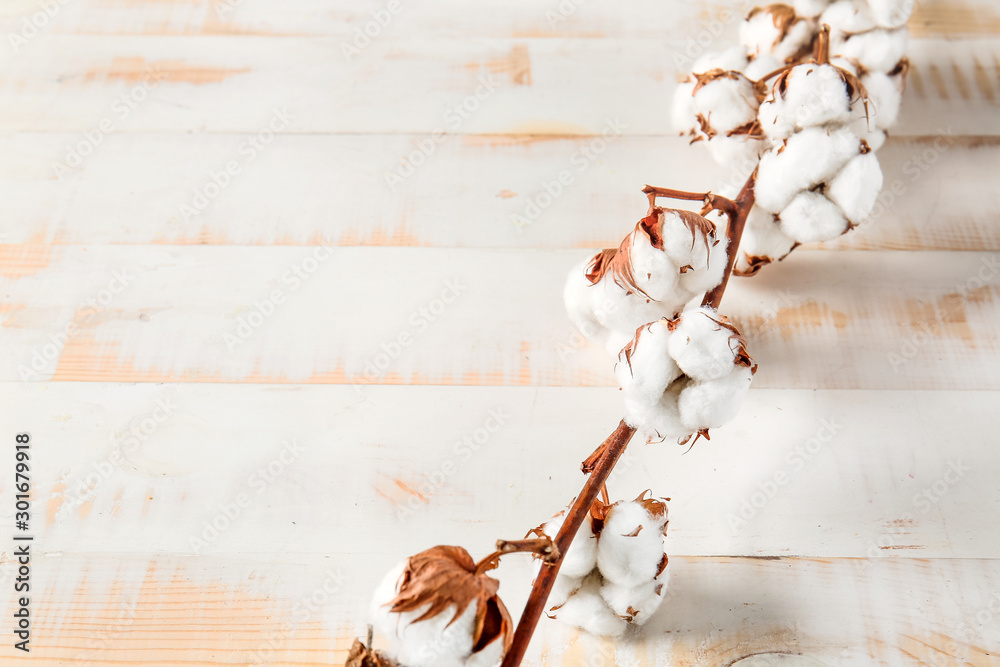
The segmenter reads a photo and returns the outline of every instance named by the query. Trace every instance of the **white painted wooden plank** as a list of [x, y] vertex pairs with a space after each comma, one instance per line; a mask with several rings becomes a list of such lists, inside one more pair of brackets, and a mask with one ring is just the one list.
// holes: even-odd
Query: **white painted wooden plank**
[[[586, 636], [543, 618], [524, 665], [532, 667], [593, 664], [642, 665], [650, 667], [719, 667], [756, 654], [760, 662], [738, 664], [825, 667], [944, 665], [995, 666], [1000, 642], [996, 621], [1000, 566], [997, 560], [883, 560], [866, 563], [848, 559], [750, 559], [673, 557], [670, 598], [642, 630], [611, 641]], [[364, 633], [364, 611], [373, 585], [400, 554], [355, 553], [347, 557], [303, 556], [274, 560], [273, 555], [189, 558], [155, 555], [94, 554], [39, 558], [34, 573], [45, 586], [35, 600], [37, 613], [32, 652], [14, 664], [165, 667], [179, 665], [279, 664], [298, 667], [342, 664], [353, 638]], [[526, 564], [513, 558], [498, 571], [501, 595], [514, 614], [518, 614], [530, 577]], [[783, 662], [780, 654], [802, 656], [799, 662]]]
[[[153, 384], [0, 383], [4, 422], [11, 431], [32, 433], [36, 536], [41, 549], [60, 552], [219, 553], [391, 554], [400, 548], [457, 541], [486, 552], [498, 537], [517, 538], [565, 506], [584, 483], [578, 465], [614, 428], [621, 416], [621, 396], [611, 388], [379, 387]], [[992, 442], [997, 392], [753, 390], [736, 420], [692, 447], [634, 442], [608, 485], [615, 498], [632, 498], [645, 488], [671, 499], [670, 553], [682, 555], [993, 558], [1000, 548], [998, 466]], [[0, 507], [0, 524], [12, 528], [12, 502]]]
[[[460, 0], [427, 0], [417, 3], [400, 0], [390, 20], [385, 19], [386, 0], [298, 0], [284, 3], [271, 0], [130, 0], [124, 3], [107, 0], [78, 0], [51, 11], [49, 20], [36, 16], [44, 10], [34, 0], [8, 0], [0, 6], [0, 24], [10, 30], [24, 30], [24, 19], [34, 20], [40, 30], [60, 34], [253, 34], [329, 36], [353, 40], [357, 29], [363, 30], [370, 20], [382, 18], [383, 29], [369, 28], [378, 38], [414, 35], [449, 37], [601, 37], [669, 39], [685, 46], [697, 33], [702, 44], [709, 37], [733, 41], [736, 23], [747, 7], [767, 2], [724, 0], [693, 2], [642, 0], [616, 5], [581, 1], [572, 3], [486, 0], [477, 1], [474, 11]], [[965, 0], [961, 2], [917, 2], [908, 26], [915, 35], [956, 37], [1000, 33], [1000, 14], [991, 0]]]
[[[243, 136], [223, 134], [195, 135], [128, 133], [110, 134], [78, 165], [75, 156], [87, 143], [81, 135], [69, 133], [17, 133], [0, 139], [0, 186], [5, 206], [0, 222], [0, 238], [7, 243], [131, 243], [308, 244], [322, 240], [340, 245], [418, 245], [474, 247], [616, 247], [629, 224], [645, 214], [646, 198], [638, 190], [647, 182], [692, 190], [706, 190], [736, 178], [712, 160], [705, 149], [678, 137], [620, 137], [609, 143], [591, 138], [512, 138], [497, 136], [452, 136], [428, 149], [426, 135], [281, 135], [262, 152], [240, 153]], [[870, 249], [1000, 250], [1000, 231], [994, 211], [1000, 209], [1000, 195], [992, 185], [1000, 168], [1000, 143], [992, 138], [942, 137], [892, 139], [878, 155], [885, 174], [885, 190], [871, 222], [831, 246]], [[408, 156], [422, 165], [410, 168]]]
[[[346, 62], [336, 40], [222, 36], [170, 37], [64, 36], [46, 34], [36, 37], [25, 57], [6, 54], [0, 88], [6, 103], [0, 110], [0, 130], [84, 131], [110, 127], [116, 130], [222, 131], [259, 133], [271, 123], [287, 132], [377, 132], [426, 133], [453, 130], [463, 133], [547, 134], [593, 134], [619, 132], [635, 135], [672, 135], [667, 112], [680, 69], [672, 57], [676, 45], [661, 39], [483, 39], [437, 40], [422, 38], [376, 41], [365, 50], [363, 59]], [[992, 135], [1000, 132], [994, 92], [1000, 85], [996, 71], [985, 68], [999, 58], [1000, 41], [994, 38], [958, 40], [913, 40], [907, 52], [913, 63], [914, 82], [905, 98], [896, 136], [938, 134], [950, 126], [955, 134]]]
[[[0, 380], [270, 382], [506, 385], [612, 385], [612, 361], [603, 351], [584, 343], [563, 313], [561, 291], [566, 270], [587, 256], [587, 251], [526, 251], [493, 249], [144, 246], [2, 246], [0, 260], [6, 274], [0, 283], [6, 297], [0, 339], [8, 353], [0, 363]], [[755, 385], [765, 388], [999, 389], [997, 256], [970, 252], [878, 252], [802, 250], [753, 278], [733, 280], [721, 309], [742, 326], [760, 368]]]

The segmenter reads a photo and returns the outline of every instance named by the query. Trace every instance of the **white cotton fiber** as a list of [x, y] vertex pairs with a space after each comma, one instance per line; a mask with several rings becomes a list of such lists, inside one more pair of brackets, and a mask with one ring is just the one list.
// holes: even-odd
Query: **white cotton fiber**
[[[870, 9], [865, 2], [854, 2], [850, 0], [839, 0], [830, 5], [822, 14], [819, 20], [820, 25], [827, 24], [831, 26], [831, 39], [836, 40], [845, 33], [854, 34], [869, 31], [877, 27]], [[831, 50], [831, 55], [843, 55], [838, 52]]]
[[779, 60], [769, 53], [762, 53], [751, 60], [743, 71], [744, 75], [752, 81], [758, 81], [763, 77], [781, 68], [785, 63]]
[[875, 152], [869, 152], [852, 158], [835, 177], [828, 182], [825, 193], [828, 198], [839, 206], [849, 220], [856, 224], [869, 217], [882, 186], [883, 177]]
[[[597, 539], [593, 532], [591, 517], [587, 515], [585, 519], [567, 552], [563, 557], [560, 569], [560, 574], [573, 578], [581, 578], [590, 572], [596, 565], [596, 555]], [[555, 539], [565, 520], [564, 513], [553, 518], [542, 527], [544, 533], [552, 539]]]
[[637, 231], [632, 232], [630, 260], [636, 285], [652, 298], [658, 300], [668, 300], [675, 290], [679, 272], [679, 265], [668, 253], [652, 246], [649, 238], [643, 231]]
[[677, 85], [674, 93], [671, 116], [674, 129], [681, 134], [687, 134], [691, 132], [697, 132], [699, 128], [694, 102], [693, 91], [696, 84], [692, 82], [684, 82]]
[[655, 580], [630, 587], [619, 585], [606, 580], [601, 588], [601, 595], [605, 602], [614, 613], [622, 617], [631, 618], [631, 624], [642, 625], [648, 621], [660, 606], [665, 598], [669, 580], [669, 564]]
[[711, 81], [700, 87], [694, 95], [694, 110], [706, 118], [709, 124], [716, 132], [723, 134], [752, 122], [756, 118], [758, 105], [752, 82], [740, 75], [734, 78], [722, 76]]
[[889, 28], [895, 28], [902, 27], [908, 20], [913, 10], [917, 0], [867, 0], [869, 6], [874, 20], [880, 27]]
[[829, 124], [840, 124], [848, 121], [851, 111], [851, 99], [841, 73], [838, 69], [830, 65], [803, 64], [794, 68], [787, 75], [784, 95], [774, 90], [771, 96], [761, 104], [758, 117], [762, 130], [773, 139], [784, 139], [794, 132], [806, 127]]
[[636, 586], [653, 580], [663, 555], [662, 531], [667, 518], [653, 517], [639, 502], [617, 502], [609, 511], [598, 544], [597, 564], [601, 575], [607, 580], [623, 586]]
[[621, 635], [625, 630], [628, 624], [625, 620], [614, 614], [601, 597], [600, 590], [602, 582], [600, 575], [595, 572], [586, 578], [578, 591], [571, 596], [559, 609], [550, 614], [557, 619], [569, 625], [580, 628], [594, 635], [612, 637]]
[[716, 69], [720, 69], [724, 71], [742, 71], [747, 65], [747, 57], [743, 48], [736, 46], [720, 52], [708, 52], [700, 56], [692, 63], [691, 72], [695, 74], [701, 74]]
[[735, 170], [751, 171], [758, 161], [760, 156], [769, 146], [768, 142], [758, 137], [745, 134], [735, 134], [731, 136], [724, 134], [719, 134], [709, 139], [705, 144], [713, 159], [719, 164]]
[[[695, 270], [703, 270], [708, 264], [710, 248], [715, 241], [714, 232], [707, 233], [696, 226], [692, 228], [686, 224], [678, 213], [671, 211], [664, 212], [661, 236], [663, 251], [656, 253], [669, 259], [669, 265], [674, 276], [680, 275], [679, 267], [688, 266]], [[634, 258], [633, 263], [639, 271], [638, 258]]]
[[774, 220], [774, 216], [755, 205], [748, 216], [738, 253], [735, 268], [741, 272], [745, 272], [751, 269], [748, 257], [766, 257], [775, 262], [792, 250], [795, 241], [782, 232], [779, 224]]
[[690, 270], [680, 274], [678, 278], [678, 285], [684, 292], [696, 295], [702, 294], [715, 287], [721, 282], [727, 262], [727, 256], [726, 252], [727, 242], [725, 236], [716, 244], [709, 243], [708, 253], [704, 268], [700, 268], [696, 270]]
[[591, 260], [589, 258], [574, 266], [568, 273], [563, 295], [565, 307], [570, 319], [580, 332], [600, 345], [604, 345], [608, 336], [608, 329], [597, 320], [594, 315], [594, 300], [596, 287], [586, 278], [587, 268]]
[[901, 103], [901, 93], [896, 78], [881, 72], [872, 72], [862, 77], [861, 81], [869, 95], [869, 114], [877, 128], [887, 129], [893, 126], [897, 119]]
[[[398, 586], [408, 561], [404, 559], [393, 567], [380, 582], [373, 596], [369, 616], [370, 624], [388, 640], [387, 652], [400, 663], [410, 667], [495, 667], [502, 657], [502, 641], [495, 641], [478, 653], [470, 656], [473, 646], [473, 634], [477, 610], [475, 602], [468, 606], [459, 617], [452, 622], [455, 610], [453, 605], [431, 618], [415, 622], [430, 606], [426, 605], [415, 610], [401, 613], [392, 613], [389, 604], [398, 594]], [[499, 652], [493, 644], [501, 646]]]
[[803, 191], [796, 195], [779, 215], [782, 232], [801, 243], [827, 241], [838, 237], [848, 230], [848, 222], [840, 208], [820, 192]]
[[732, 331], [719, 324], [719, 314], [713, 309], [703, 307], [684, 311], [677, 326], [671, 333], [668, 343], [668, 348], [670, 355], [685, 374], [695, 380], [704, 381], [726, 376], [731, 372], [735, 358], [734, 348], [731, 344]]
[[755, 9], [740, 26], [740, 40], [751, 57], [769, 53], [778, 60], [783, 62], [791, 58], [807, 46], [811, 38], [811, 30], [807, 22], [794, 19], [787, 29], [787, 34], [783, 36], [776, 24], [769, 6]]
[[[707, 382], [690, 383], [680, 394], [679, 405], [682, 422], [693, 431], [719, 427], [734, 418], [738, 412], [749, 388], [752, 378], [751, 369], [744, 366], [734, 366], [732, 373], [725, 377]], [[600, 564], [600, 544], [597, 560]]]
[[796, 15], [806, 18], [813, 18], [818, 16], [830, 5], [830, 0], [795, 0], [793, 5]]
[[558, 607], [565, 603], [567, 599], [581, 587], [583, 581], [583, 577], [570, 577], [563, 574], [561, 567], [560, 571], [556, 578], [552, 589], [551, 590], [546, 604], [550, 610], [555, 607]]
[[907, 32], [905, 27], [893, 30], [877, 29], [848, 36], [841, 42], [836, 45], [838, 54], [856, 61], [866, 70], [870, 72], [889, 72], [896, 66], [905, 53], [907, 38]]
[[666, 388], [682, 373], [668, 354], [668, 344], [670, 333], [665, 325], [659, 320], [641, 328], [637, 333], [637, 338], [628, 355], [624, 350], [620, 353], [614, 370], [616, 379], [627, 398], [653, 403], [658, 402]]
[[757, 204], [769, 213], [779, 213], [799, 191], [807, 189], [833, 176], [848, 160], [859, 152], [860, 140], [849, 128], [830, 129], [819, 127], [811, 127], [792, 135], [781, 148], [775, 148], [763, 155], [759, 166], [755, 190]]

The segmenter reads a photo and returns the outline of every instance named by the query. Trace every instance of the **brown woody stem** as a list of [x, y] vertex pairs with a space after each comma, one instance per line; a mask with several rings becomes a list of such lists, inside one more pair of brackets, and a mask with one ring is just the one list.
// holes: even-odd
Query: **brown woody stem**
[[735, 264], [740, 243], [748, 215], [755, 202], [754, 184], [755, 184], [756, 171], [754, 171], [743, 186], [735, 201], [731, 210], [722, 210], [730, 220], [726, 231], [726, 247], [727, 264], [721, 282], [706, 294], [701, 305], [718, 309]]
[[622, 421], [609, 439], [601, 446], [605, 449], [595, 464], [582, 490], [568, 512], [555, 540], [555, 547], [559, 554], [554, 562], [543, 564], [534, 584], [517, 626], [511, 645], [504, 658], [501, 667], [518, 667], [527, 649], [536, 626], [542, 614], [562, 562], [562, 554], [566, 553], [602, 487], [634, 434], [636, 430]]
[[819, 65], [829, 64], [830, 60], [830, 25], [824, 24], [818, 34], [814, 54], [814, 59]]

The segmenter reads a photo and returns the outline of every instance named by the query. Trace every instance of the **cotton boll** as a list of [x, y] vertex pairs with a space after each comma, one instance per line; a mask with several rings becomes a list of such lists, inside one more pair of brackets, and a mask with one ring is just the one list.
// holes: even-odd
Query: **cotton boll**
[[556, 578], [546, 603], [550, 610], [561, 606], [581, 587], [584, 577], [573, 577], [565, 576], [560, 567], [560, 571]]
[[636, 230], [631, 233], [631, 247], [630, 258], [635, 284], [644, 292], [652, 298], [658, 301], [669, 300], [671, 296], [675, 292], [679, 273], [679, 265], [674, 257], [668, 253], [652, 246], [648, 236], [643, 232]]
[[607, 580], [623, 586], [631, 587], [654, 580], [663, 555], [662, 531], [666, 521], [666, 517], [653, 517], [640, 502], [618, 502], [609, 511], [598, 544], [597, 564], [601, 575]]
[[709, 52], [702, 55], [694, 61], [691, 68], [691, 72], [695, 74], [701, 74], [716, 69], [727, 71], [743, 71], [748, 62], [746, 54], [743, 48], [736, 46], [720, 52]]
[[602, 581], [600, 575], [595, 572], [586, 578], [578, 591], [571, 596], [552, 616], [569, 625], [580, 628], [594, 635], [611, 637], [620, 636], [625, 630], [628, 624], [625, 620], [614, 614], [601, 597], [600, 590]]
[[870, 72], [888, 72], [892, 70], [904, 55], [907, 41], [907, 32], [905, 27], [893, 30], [877, 29], [862, 33], [850, 35], [836, 45], [836, 52], [840, 55], [857, 61], [861, 67]]
[[811, 127], [792, 135], [781, 148], [772, 149], [763, 155], [759, 165], [755, 191], [757, 204], [769, 213], [779, 213], [799, 191], [807, 189], [833, 176], [850, 158], [858, 153], [860, 144], [858, 137], [848, 128], [829, 129], [818, 127]]
[[795, 243], [793, 239], [784, 234], [772, 215], [758, 206], [754, 206], [749, 213], [740, 246], [734, 270], [743, 275], [751, 275], [757, 271], [763, 262], [761, 258], [766, 258], [772, 261], [776, 261], [790, 252]]
[[707, 266], [710, 256], [710, 249], [716, 240], [714, 227], [711, 222], [701, 216], [689, 212], [666, 209], [663, 214], [662, 223], [659, 232], [662, 251], [658, 255], [665, 256], [662, 261], [669, 261], [674, 277], [681, 275], [679, 267], [687, 267], [692, 270], [703, 270]]
[[387, 637], [395, 639], [399, 626], [400, 614], [391, 613], [389, 604], [394, 600], [398, 593], [398, 586], [408, 561], [405, 558], [389, 570], [377, 586], [374, 592], [369, 611], [369, 621], [375, 629]]
[[895, 124], [901, 104], [901, 92], [896, 80], [885, 73], [877, 72], [872, 72], [861, 77], [861, 82], [865, 87], [869, 95], [871, 114], [877, 127], [883, 129], [889, 128]]
[[773, 133], [778, 128], [785, 129], [790, 124], [795, 131], [812, 126], [845, 123], [851, 114], [851, 98], [842, 74], [837, 68], [830, 65], [805, 64], [796, 66], [785, 75], [783, 95], [775, 90], [770, 98], [760, 105], [759, 115], [764, 132], [774, 138], [784, 138], [789, 135]]
[[698, 88], [694, 95], [694, 109], [697, 114], [701, 114], [707, 121], [709, 126], [718, 133], [723, 134], [752, 122], [756, 119], [758, 103], [752, 82], [744, 76], [735, 73], [731, 75], [720, 75]]
[[796, 17], [792, 8], [785, 5], [776, 4], [753, 9], [740, 27], [740, 39], [751, 58], [768, 52], [778, 60], [783, 62], [792, 58], [808, 45], [812, 37], [812, 31], [809, 23]]
[[601, 588], [601, 595], [605, 602], [612, 611], [619, 616], [631, 618], [631, 624], [642, 625], [647, 622], [661, 605], [664, 599], [669, 579], [669, 564], [653, 582], [645, 582], [633, 587], [622, 586], [606, 580]]
[[696, 116], [697, 111], [695, 110], [693, 92], [696, 84], [692, 82], [684, 82], [677, 85], [674, 93], [672, 111], [672, 121], [674, 129], [682, 134], [695, 133], [699, 132], [700, 125]]
[[713, 245], [710, 245], [706, 264], [703, 269], [686, 271], [678, 276], [678, 286], [685, 292], [697, 295], [714, 288], [721, 282], [727, 263], [727, 257], [726, 253], [727, 241], [724, 239]]
[[830, 5], [830, 0], [794, 0], [794, 8], [796, 15], [806, 18], [814, 18], [820, 15]]
[[[856, 3], [851, 0], [839, 0], [829, 6], [822, 14], [819, 20], [820, 25], [827, 24], [831, 26], [831, 39], [841, 39], [844, 33], [856, 34], [875, 29], [877, 26], [871, 11], [865, 2]], [[832, 51], [831, 54], [842, 55]]]
[[758, 81], [763, 77], [779, 69], [785, 64], [783, 60], [776, 59], [772, 53], [761, 53], [748, 63], [742, 70], [745, 76], [752, 81]]
[[595, 287], [586, 277], [587, 267], [592, 260], [588, 259], [572, 268], [568, 274], [564, 290], [564, 303], [569, 317], [578, 330], [588, 338], [600, 345], [605, 344], [609, 331], [595, 318], [593, 304]]
[[668, 351], [683, 373], [696, 381], [705, 381], [725, 376], [731, 372], [736, 356], [735, 349], [731, 344], [733, 332], [720, 324], [720, 315], [712, 308], [698, 308], [683, 312], [668, 340]]
[[[736, 366], [728, 376], [706, 382], [689, 383], [680, 395], [679, 406], [682, 422], [693, 431], [720, 427], [737, 415], [748, 390], [752, 379], [752, 370], [745, 366]], [[600, 547], [597, 560], [600, 564]]]
[[464, 667], [498, 667], [502, 662], [504, 655], [504, 641], [493, 641], [481, 650], [474, 653], [464, 660]]
[[826, 196], [841, 208], [848, 219], [856, 224], [869, 217], [882, 186], [883, 176], [877, 158], [873, 152], [868, 152], [851, 159], [838, 174], [828, 182], [825, 192]]
[[916, 0], [868, 0], [868, 4], [875, 22], [881, 27], [888, 28], [895, 28], [902, 27], [908, 20], [916, 4]]
[[779, 215], [782, 231], [800, 243], [827, 241], [838, 237], [848, 230], [848, 222], [840, 208], [821, 193], [810, 191], [804, 191], [797, 194]]
[[639, 329], [635, 334], [634, 343], [620, 353], [614, 370], [616, 378], [626, 397], [653, 403], [658, 402], [669, 385], [682, 373], [668, 353], [670, 333], [666, 326], [659, 320]]
[[712, 157], [718, 164], [733, 168], [740, 168], [750, 172], [758, 161], [760, 156], [769, 146], [763, 139], [745, 134], [735, 134], [731, 136], [719, 134], [706, 141], [706, 145]]
[[[597, 538], [593, 531], [591, 517], [587, 515], [570, 547], [563, 557], [559, 573], [570, 578], [581, 578], [590, 572], [596, 566], [596, 558]], [[554, 540], [565, 520], [565, 514], [560, 514], [542, 526], [543, 533]]]

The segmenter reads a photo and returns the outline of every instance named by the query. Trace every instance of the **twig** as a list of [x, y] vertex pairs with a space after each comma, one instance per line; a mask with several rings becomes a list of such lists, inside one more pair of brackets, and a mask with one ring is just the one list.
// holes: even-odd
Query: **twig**
[[581, 492], [568, 512], [555, 540], [555, 546], [560, 555], [554, 562], [542, 565], [515, 631], [511, 646], [504, 657], [501, 667], [519, 667], [553, 586], [562, 561], [561, 555], [566, 553], [589, 511], [592, 504], [635, 432], [634, 428], [622, 421], [607, 442], [605, 450], [596, 463]]
[[541, 538], [518, 540], [496, 540], [496, 550], [476, 563], [475, 574], [481, 574], [496, 568], [501, 557], [511, 553], [526, 552], [535, 554], [547, 562], [553, 562], [559, 558], [560, 552], [551, 539], [546, 536]]
[[743, 186], [734, 203], [735, 212], [724, 211], [729, 219], [726, 232], [727, 244], [726, 252], [727, 258], [727, 265], [720, 283], [706, 294], [701, 305], [718, 309], [732, 273], [735, 263], [747, 217], [755, 201], [754, 185], [755, 183], [756, 171], [754, 171]]

